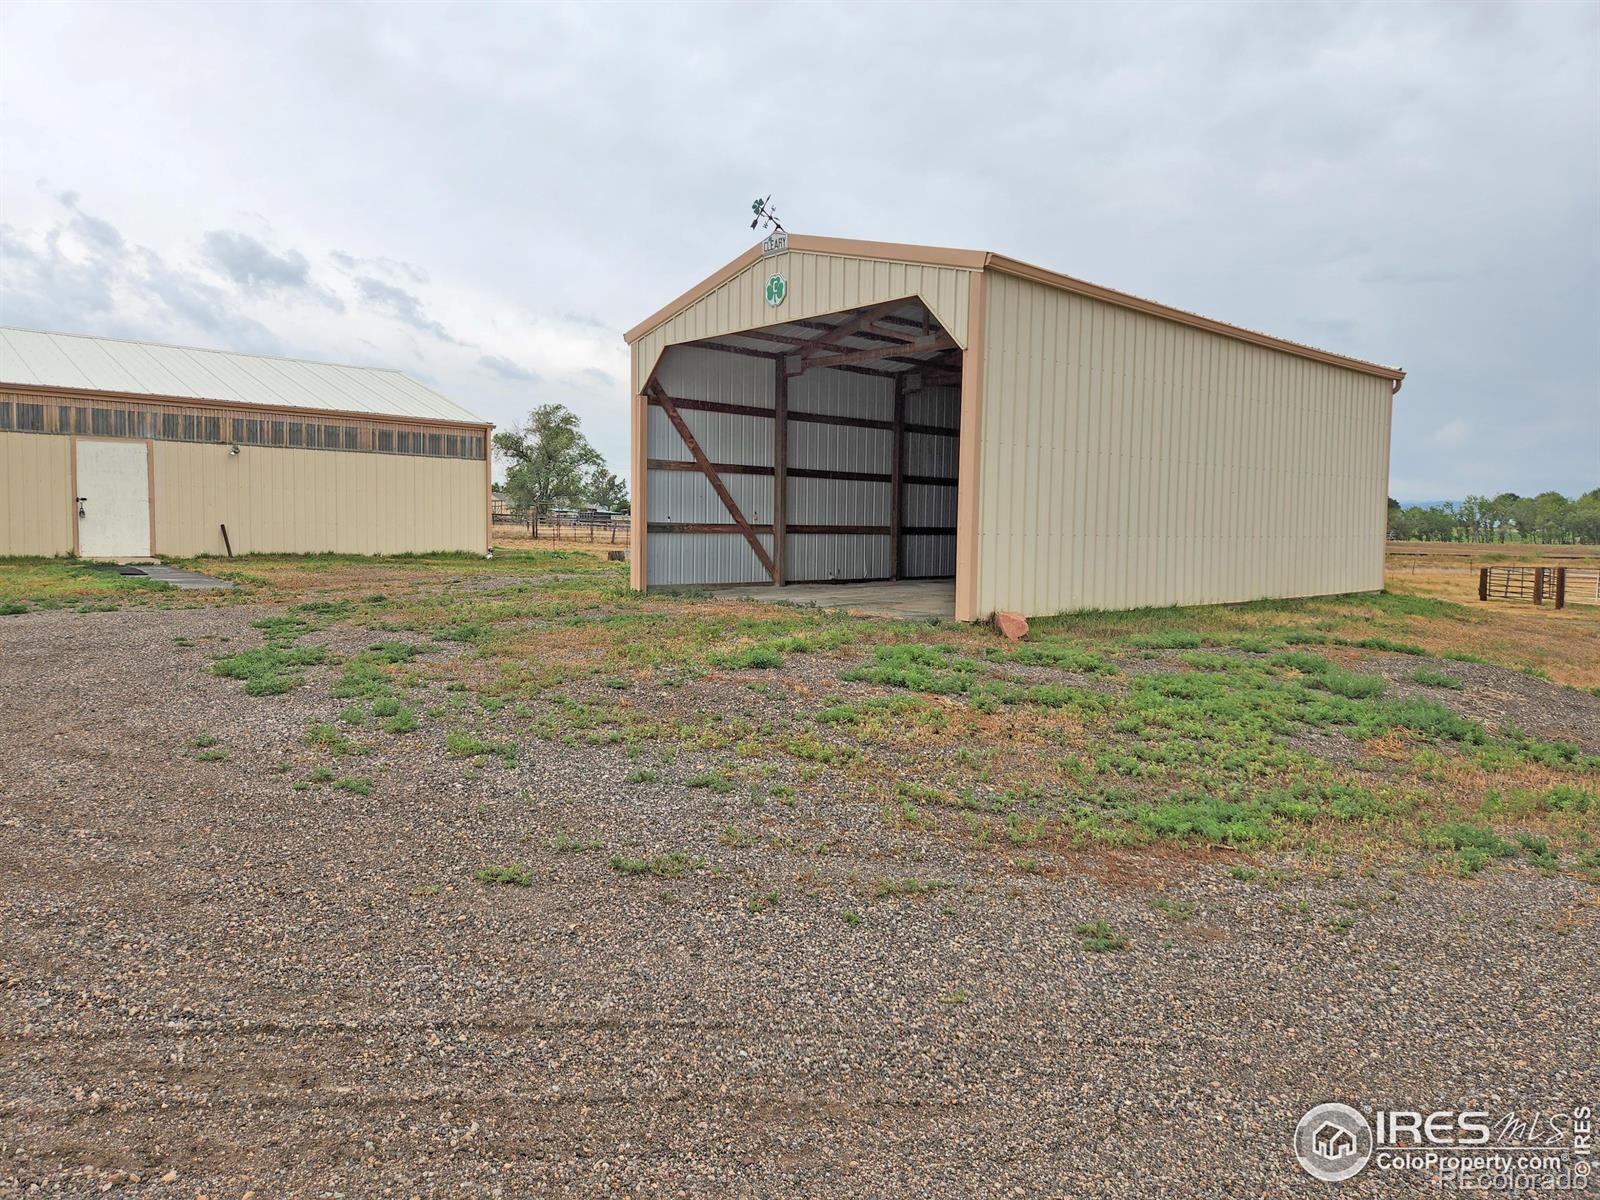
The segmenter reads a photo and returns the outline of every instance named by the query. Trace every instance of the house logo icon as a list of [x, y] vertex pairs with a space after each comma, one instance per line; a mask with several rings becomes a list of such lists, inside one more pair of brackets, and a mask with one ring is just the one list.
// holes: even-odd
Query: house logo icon
[[1371, 1128], [1365, 1116], [1351, 1106], [1336, 1102], [1317, 1105], [1308, 1111], [1297, 1124], [1293, 1140], [1296, 1158], [1302, 1168], [1314, 1178], [1327, 1182], [1337, 1182], [1354, 1177], [1366, 1166], [1372, 1155], [1373, 1139]]
[[1313, 1138], [1313, 1146], [1318, 1154], [1331, 1159], [1341, 1159], [1356, 1152], [1356, 1140], [1354, 1135], [1340, 1124], [1329, 1121], [1318, 1129]]

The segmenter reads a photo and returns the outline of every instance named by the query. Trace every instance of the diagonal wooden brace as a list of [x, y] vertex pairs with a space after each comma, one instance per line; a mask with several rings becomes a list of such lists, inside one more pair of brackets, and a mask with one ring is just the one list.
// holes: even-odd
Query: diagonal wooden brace
[[707, 479], [771, 579], [776, 582], [777, 577], [773, 559], [761, 542], [755, 530], [746, 518], [679, 412], [671, 397], [653, 380], [647, 389], [652, 399], [664, 412], [695, 460], [701, 472]]

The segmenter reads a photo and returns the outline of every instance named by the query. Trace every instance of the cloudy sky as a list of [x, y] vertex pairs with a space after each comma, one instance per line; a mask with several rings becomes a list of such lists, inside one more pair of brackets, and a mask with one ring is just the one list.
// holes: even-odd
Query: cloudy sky
[[621, 332], [749, 245], [748, 202], [769, 192], [792, 231], [990, 249], [1247, 326], [1409, 370], [1396, 405], [1392, 493], [1412, 500], [1600, 486], [1600, 7], [1592, 3], [1400, 5], [571, 5], [11, 4], [0, 15], [0, 322], [401, 367], [503, 426], [543, 401], [570, 404], [616, 467], [626, 463], [627, 370]]

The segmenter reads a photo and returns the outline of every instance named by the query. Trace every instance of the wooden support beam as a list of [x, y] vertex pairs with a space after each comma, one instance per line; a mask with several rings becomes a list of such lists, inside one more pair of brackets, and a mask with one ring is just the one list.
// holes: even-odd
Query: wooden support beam
[[715, 350], [722, 352], [780, 361], [786, 356], [780, 351], [768, 351], [717, 342], [708, 341], [694, 344], [701, 348]]
[[890, 579], [895, 580], [901, 579], [902, 567], [905, 422], [906, 400], [906, 379], [896, 380], [891, 441], [890, 552]]
[[[789, 524], [788, 533], [796, 535], [819, 534], [879, 536], [891, 534], [891, 527], [886, 525], [801, 525]], [[742, 532], [744, 527], [729, 523], [677, 522], [649, 522], [649, 530], [654, 533], [729, 534]], [[901, 531], [906, 535], [955, 535], [956, 529], [952, 526], [930, 526], [926, 527], [906, 527]], [[748, 527], [757, 533], [772, 533], [774, 528], [769, 525], [754, 525]]]
[[876, 340], [886, 340], [898, 343], [903, 343], [918, 340], [919, 336], [928, 336], [925, 334], [919, 335], [917, 330], [900, 327], [886, 327], [880, 323], [860, 332], [862, 336], [877, 335]]
[[754, 554], [772, 579], [776, 581], [775, 567], [771, 557], [709, 460], [692, 432], [684, 421], [673, 400], [653, 379], [650, 385], [652, 400], [661, 407], [730, 515], [733, 519], [735, 527], [743, 533]]
[[848, 351], [830, 356], [804, 357], [804, 366], [819, 368], [889, 359], [901, 354], [922, 353], [959, 348], [953, 339], [945, 335], [863, 350]]
[[869, 328], [875, 321], [908, 303], [906, 298], [873, 305], [837, 325], [832, 326], [801, 349], [802, 356], [808, 360], [822, 350], [834, 347], [840, 342]]
[[[679, 411], [705, 411], [767, 419], [774, 419], [774, 411], [757, 406], [717, 401], [706, 401], [672, 396], [671, 401]], [[788, 420], [862, 428], [893, 430], [892, 421], [789, 410]], [[905, 432], [957, 437], [960, 431], [956, 428], [907, 423]], [[652, 392], [649, 401], [659, 407], [665, 394]]]
[[787, 375], [782, 360], [774, 363], [773, 482], [773, 554], [774, 564], [773, 581], [776, 586], [785, 586], [787, 579], [787, 505], [788, 453], [788, 404]]
[[[789, 467], [786, 474], [789, 478], [878, 483], [888, 484], [892, 482], [891, 474], [876, 472], [862, 472], [826, 469]], [[729, 475], [773, 476], [776, 468], [769, 466], [743, 464], [713, 463], [712, 467], [718, 474]], [[699, 465], [693, 461], [658, 459], [648, 459], [646, 469], [673, 471], [699, 472]], [[902, 482], [907, 485], [956, 486], [958, 481], [953, 477], [902, 474]], [[951, 436], [955, 436], [955, 430], [941, 430]]]
[[[822, 321], [801, 319], [787, 322], [791, 327], [812, 329], [825, 334], [837, 329], [838, 325]], [[874, 328], [859, 331], [851, 336], [867, 340], [887, 343], [893, 340], [889, 335], [877, 332]], [[799, 345], [812, 345], [816, 339], [807, 338], [798, 340]], [[904, 319], [884, 317], [879, 321], [891, 321]]]

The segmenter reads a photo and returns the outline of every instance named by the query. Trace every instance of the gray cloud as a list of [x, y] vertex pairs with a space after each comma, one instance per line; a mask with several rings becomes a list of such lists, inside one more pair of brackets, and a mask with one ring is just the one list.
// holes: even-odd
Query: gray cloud
[[69, 258], [61, 251], [59, 230], [47, 234], [39, 248], [10, 226], [0, 226], [0, 318], [8, 323], [32, 328], [83, 331], [90, 322], [100, 323], [114, 310], [112, 289], [114, 273], [100, 262], [79, 263]]
[[137, 285], [182, 321], [213, 336], [219, 346], [226, 349], [260, 353], [283, 353], [281, 342], [260, 322], [236, 312], [227, 293], [192, 274], [172, 268], [154, 252], [143, 250], [137, 255], [142, 265], [142, 275]]
[[418, 331], [428, 333], [444, 341], [453, 343], [457, 340], [439, 323], [427, 317], [421, 300], [415, 295], [396, 286], [370, 276], [356, 276], [353, 283], [370, 308], [384, 313]]
[[[230, 295], [195, 274], [174, 266], [152, 249], [128, 245], [112, 225], [81, 213], [74, 192], [56, 197], [69, 214], [65, 224], [53, 224], [36, 243], [11, 227], [0, 227], [0, 320], [33, 328], [139, 338], [194, 339], [195, 335], [225, 348], [275, 352], [282, 348], [264, 324], [239, 312]], [[76, 254], [67, 252], [68, 233], [79, 238]]]
[[244, 233], [228, 230], [213, 230], [205, 233], [201, 241], [202, 255], [215, 268], [245, 290], [297, 289], [308, 287], [310, 264], [303, 254], [291, 249], [281, 254], [275, 253], [260, 241]]
[[78, 194], [68, 190], [58, 196], [59, 202], [73, 213], [72, 225], [75, 231], [87, 241], [95, 244], [105, 250], [116, 251], [122, 250], [124, 242], [119, 230], [111, 223], [83, 212], [78, 207]]
[[585, 368], [564, 377], [564, 382], [572, 386], [594, 389], [611, 390], [618, 386], [618, 379], [611, 374], [596, 368]]
[[[297, 247], [352, 304], [317, 330], [329, 346], [373, 336], [389, 362], [419, 361], [449, 393], [504, 425], [523, 415], [498, 375], [440, 333], [492, 345], [499, 320], [536, 325], [538, 352], [517, 350], [518, 368], [571, 384], [572, 403], [613, 463], [627, 461], [626, 355], [615, 336], [750, 246], [748, 200], [769, 192], [794, 231], [991, 249], [1190, 310], [1409, 369], [1394, 408], [1393, 487], [1401, 498], [1594, 487], [1600, 462], [1600, 283], [1600, 8], [1592, 4], [925, 5], [909, 25], [890, 7], [843, 4], [712, 6], [238, 7], [221, 26], [188, 7], [154, 22], [141, 6], [11, 6], [0, 97], [8, 122], [0, 185], [6, 220], [32, 253], [0, 304], [77, 328], [144, 321], [136, 288], [102, 279], [86, 247], [143, 241], [179, 271], [197, 234], [247, 210], [297, 232]], [[917, 127], [937, 131], [937, 149], [913, 138], [815, 138], [803, 157], [773, 153], [773, 131], [794, 124], [816, 95], [838, 111], [901, 113], [914, 93]], [[106, 120], [155, 61], [227, 62], [237, 87], [210, 89], [203, 69], [167, 71], [169, 86], [142, 94], [137, 125]], [[293, 327], [300, 291], [234, 295], [222, 297], [274, 329]], [[39, 175], [79, 189], [114, 225], [59, 206], [33, 183]], [[747, 47], [778, 43], [807, 70], [771, 87], [770, 64]], [[667, 92], [613, 87], [609, 80], [660, 76], [661, 63], [693, 59]], [[152, 326], [178, 318], [153, 296]]]
[[431, 281], [428, 272], [420, 266], [407, 262], [383, 257], [361, 258], [340, 250], [330, 252], [330, 259], [348, 272], [373, 271], [393, 277], [402, 277], [416, 284], [426, 284]]
[[488, 371], [508, 381], [527, 383], [535, 383], [539, 381], [539, 375], [522, 367], [510, 360], [499, 355], [485, 354], [478, 359], [478, 365]]

